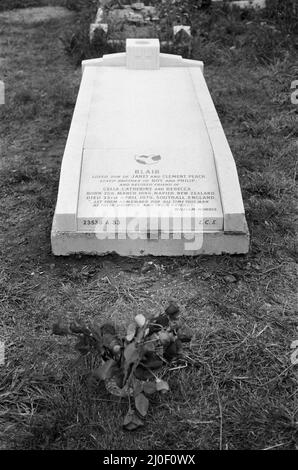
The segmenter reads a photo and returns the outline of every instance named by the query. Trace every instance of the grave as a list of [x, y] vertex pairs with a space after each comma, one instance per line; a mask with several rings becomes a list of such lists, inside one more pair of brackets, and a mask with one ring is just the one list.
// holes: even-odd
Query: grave
[[101, 255], [112, 252], [130, 256], [153, 255], [173, 256], [205, 254], [247, 253], [249, 245], [249, 237], [235, 162], [203, 76], [203, 63], [178, 56], [160, 53], [158, 39], [127, 39], [125, 53], [110, 54], [98, 59], [87, 60], [82, 63], [83, 75], [62, 162], [58, 195], [51, 236], [53, 254], [58, 255], [81, 253]]

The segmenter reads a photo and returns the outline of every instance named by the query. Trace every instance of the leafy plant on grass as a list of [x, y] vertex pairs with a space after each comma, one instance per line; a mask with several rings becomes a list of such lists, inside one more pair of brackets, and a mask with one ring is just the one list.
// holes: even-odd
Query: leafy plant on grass
[[123, 427], [127, 430], [132, 431], [144, 425], [142, 418], [146, 416], [149, 406], [148, 396], [158, 392], [163, 394], [169, 391], [169, 386], [167, 382], [158, 377], [158, 370], [163, 366], [167, 367], [170, 362], [181, 355], [182, 343], [191, 341], [192, 333], [189, 327], [181, 320], [179, 307], [175, 302], [171, 301], [163, 314], [153, 315], [149, 318], [139, 313], [128, 327], [125, 337], [120, 338], [113, 324], [107, 323], [99, 325], [95, 322], [88, 324], [78, 319], [67, 324], [60, 320], [53, 325], [53, 333], [62, 336], [72, 335], [78, 338], [75, 348], [83, 355], [94, 354], [100, 357], [100, 365], [91, 372], [88, 382], [89, 389], [96, 390], [99, 381], [103, 381], [108, 392], [115, 396], [128, 398], [128, 411], [124, 419]]

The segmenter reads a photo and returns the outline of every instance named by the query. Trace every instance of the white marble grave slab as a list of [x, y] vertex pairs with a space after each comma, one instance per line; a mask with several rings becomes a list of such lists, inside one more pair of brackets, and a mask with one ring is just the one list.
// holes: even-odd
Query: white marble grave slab
[[81, 231], [99, 231], [106, 230], [108, 225], [116, 225], [117, 231], [125, 232], [128, 224], [135, 221], [135, 230], [147, 232], [150, 228], [150, 221], [154, 220], [155, 226], [151, 230], [162, 230], [180, 231], [185, 227], [197, 227], [198, 231], [223, 230], [223, 215], [212, 147], [200, 108], [197, 102], [191, 76], [187, 69], [161, 69], [157, 75], [152, 71], [132, 71], [122, 67], [116, 75], [112, 67], [104, 67], [94, 80], [93, 95], [84, 145], [77, 216], [77, 229]]
[[134, 41], [137, 49], [145, 46], [140, 40], [129, 40], [127, 53], [112, 54], [83, 62], [83, 75], [62, 162], [58, 195], [51, 236], [53, 254], [68, 255], [74, 253], [102, 254], [114, 252], [124, 255], [163, 255], [170, 256], [231, 253], [247, 253], [249, 245], [249, 236], [235, 162], [205, 81], [202, 62], [184, 59], [180, 56], [161, 54], [155, 40], [146, 40], [146, 51], [134, 50]]

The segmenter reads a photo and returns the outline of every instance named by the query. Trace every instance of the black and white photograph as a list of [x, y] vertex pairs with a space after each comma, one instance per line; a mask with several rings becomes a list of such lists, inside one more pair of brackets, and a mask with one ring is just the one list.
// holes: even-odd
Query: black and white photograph
[[239, 451], [254, 451], [260, 457], [298, 449], [298, 295], [297, 258], [298, 54], [298, 0], [0, 0], [0, 450], [2, 455], [19, 455], [24, 466], [25, 459], [58, 455], [58, 451], [75, 451], [72, 463], [98, 465], [127, 467], [176, 465], [205, 467]]

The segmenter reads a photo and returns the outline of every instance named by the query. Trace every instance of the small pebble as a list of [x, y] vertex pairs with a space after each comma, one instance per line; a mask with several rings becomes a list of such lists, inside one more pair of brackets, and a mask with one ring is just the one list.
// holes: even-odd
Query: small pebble
[[235, 276], [231, 275], [228, 275], [224, 277], [224, 280], [229, 283], [233, 283], [237, 282], [237, 280]]

